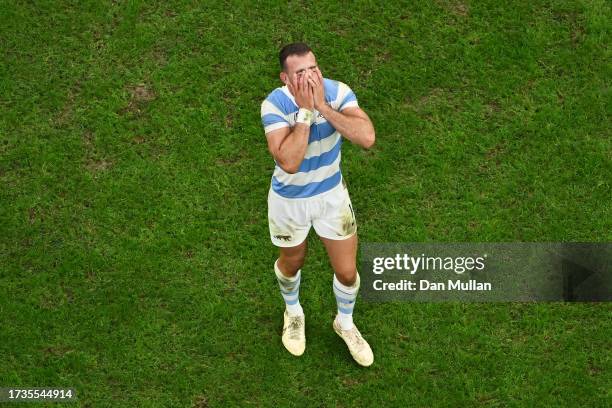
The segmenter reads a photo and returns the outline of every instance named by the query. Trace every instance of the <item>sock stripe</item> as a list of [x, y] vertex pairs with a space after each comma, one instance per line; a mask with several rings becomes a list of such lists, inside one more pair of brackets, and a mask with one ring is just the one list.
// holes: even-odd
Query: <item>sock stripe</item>
[[288, 295], [282, 294], [283, 298], [286, 300], [293, 300], [298, 298], [299, 295], [296, 291], [296, 293], [292, 295]]
[[333, 286], [336, 291], [337, 289], [337, 291], [342, 293], [343, 294], [350, 296], [354, 295], [351, 293], [346, 292], [339, 288], [334, 284]]
[[291, 296], [296, 294], [299, 292], [299, 288], [292, 288], [291, 290], [287, 290], [281, 286], [280, 291], [281, 289], [282, 294]]
[[343, 313], [347, 315], [352, 315], [353, 311], [353, 308], [349, 309], [348, 309], [338, 306], [338, 310]]
[[284, 299], [286, 304], [289, 305], [294, 305], [298, 304], [299, 300], [297, 297], [293, 300], [290, 300]]
[[335, 296], [337, 301], [340, 302], [348, 304], [354, 303], [355, 302], [355, 298], [351, 299], [347, 299], [337, 295]]

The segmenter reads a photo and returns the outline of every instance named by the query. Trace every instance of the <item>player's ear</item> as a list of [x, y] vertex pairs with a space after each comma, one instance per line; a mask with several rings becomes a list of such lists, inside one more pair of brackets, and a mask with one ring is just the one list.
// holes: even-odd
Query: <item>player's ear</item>
[[288, 75], [283, 71], [281, 71], [280, 74], [280, 79], [286, 86], [289, 80]]

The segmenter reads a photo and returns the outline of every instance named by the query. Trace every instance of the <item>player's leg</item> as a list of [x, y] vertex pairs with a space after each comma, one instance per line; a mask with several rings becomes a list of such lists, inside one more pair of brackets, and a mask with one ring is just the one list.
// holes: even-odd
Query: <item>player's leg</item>
[[301, 278], [301, 267], [303, 266], [307, 250], [307, 240], [305, 239], [302, 243], [294, 247], [280, 247], [280, 254], [274, 265], [275, 272], [280, 289], [282, 295], [286, 305], [286, 312], [292, 316], [304, 314], [302, 308], [299, 302], [299, 290]]
[[280, 247], [280, 255], [274, 265], [275, 273], [280, 289], [281, 294], [285, 302], [286, 307], [283, 316], [283, 323], [282, 342], [286, 349], [292, 354], [298, 356], [302, 355], [305, 349], [305, 318], [303, 310], [299, 302], [299, 290], [301, 278], [301, 266], [303, 265], [307, 249], [307, 240], [305, 239], [302, 243], [295, 247]]
[[368, 366], [372, 364], [374, 358], [373, 353], [369, 345], [353, 322], [353, 312], [360, 285], [360, 278], [356, 268], [357, 233], [344, 240], [337, 240], [321, 237], [328, 253], [331, 264], [334, 269], [333, 290], [336, 298], [338, 311], [333, 323], [334, 331], [345, 341], [350, 353], [357, 363], [363, 366]]
[[333, 284], [334, 293], [338, 302], [338, 323], [345, 331], [353, 327], [352, 314], [359, 287], [359, 280], [356, 263], [358, 239], [357, 234], [357, 224], [347, 188], [343, 183], [321, 198], [320, 203], [321, 212], [313, 220], [313, 225], [324, 245], [328, 254], [331, 265], [334, 271]]
[[342, 186], [322, 198], [322, 211], [317, 218], [313, 220], [313, 226], [324, 244], [334, 271], [333, 284], [333, 290], [336, 298], [338, 311], [333, 323], [334, 330], [345, 341], [353, 358], [361, 365], [368, 366], [373, 363], [373, 354], [370, 347], [353, 322], [353, 313], [360, 285], [360, 278], [356, 266], [357, 248], [358, 242], [355, 216], [346, 186]]
[[307, 249], [306, 239], [311, 226], [306, 207], [303, 202], [284, 200], [270, 190], [268, 197], [268, 215], [270, 235], [273, 244], [279, 248], [280, 252], [279, 258], [274, 262], [274, 271], [279, 285], [280, 291], [286, 305], [283, 317], [283, 325], [282, 342], [286, 349], [294, 355], [298, 356], [304, 353], [305, 347], [305, 317], [299, 301], [299, 291], [301, 276], [301, 268], [304, 262]]
[[297, 274], [304, 263], [307, 252], [307, 240], [305, 240], [300, 244], [293, 247], [279, 247], [280, 253], [277, 263], [283, 274], [288, 277], [292, 277]]
[[357, 243], [358, 243], [357, 235], [356, 233], [348, 238], [341, 240], [336, 240], [320, 237], [327, 251], [334, 272], [333, 283], [333, 290], [337, 301], [338, 313], [336, 319], [343, 330], [349, 330], [354, 326], [353, 321], [353, 312], [357, 296], [359, 290], [360, 282], [356, 266]]

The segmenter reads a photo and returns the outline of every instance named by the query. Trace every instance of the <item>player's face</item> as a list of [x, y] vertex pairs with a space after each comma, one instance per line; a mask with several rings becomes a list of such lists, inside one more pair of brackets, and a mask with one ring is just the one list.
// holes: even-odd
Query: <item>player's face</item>
[[285, 84], [290, 80], [292, 84], [301, 77], [305, 75], [316, 75], [316, 71], [320, 72], [314, 53], [310, 52], [308, 54], [302, 55], [290, 55], [285, 61], [286, 68], [284, 72], [284, 79], [281, 73], [281, 78]]

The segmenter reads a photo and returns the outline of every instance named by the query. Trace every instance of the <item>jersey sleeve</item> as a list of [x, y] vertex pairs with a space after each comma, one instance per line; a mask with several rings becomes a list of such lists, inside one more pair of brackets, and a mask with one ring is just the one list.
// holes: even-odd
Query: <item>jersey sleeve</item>
[[342, 112], [341, 111], [347, 108], [352, 107], [358, 107], [357, 99], [355, 93], [347, 85], [343, 83], [339, 83], [338, 94], [338, 111]]
[[290, 123], [286, 119], [285, 115], [271, 102], [267, 99], [262, 102], [261, 107], [261, 117], [262, 125], [266, 134], [272, 131], [285, 127], [290, 127]]

